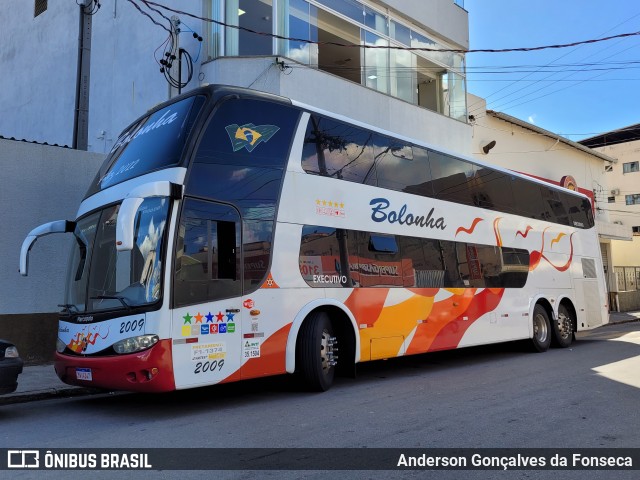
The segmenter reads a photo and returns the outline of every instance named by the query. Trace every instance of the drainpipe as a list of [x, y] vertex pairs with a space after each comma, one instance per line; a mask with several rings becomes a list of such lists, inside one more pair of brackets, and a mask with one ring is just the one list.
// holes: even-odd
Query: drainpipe
[[89, 102], [90, 72], [92, 17], [85, 12], [85, 5], [83, 1], [80, 7], [78, 49], [77, 76], [76, 85], [74, 118], [73, 143], [72, 148], [80, 150], [88, 150], [88, 124]]

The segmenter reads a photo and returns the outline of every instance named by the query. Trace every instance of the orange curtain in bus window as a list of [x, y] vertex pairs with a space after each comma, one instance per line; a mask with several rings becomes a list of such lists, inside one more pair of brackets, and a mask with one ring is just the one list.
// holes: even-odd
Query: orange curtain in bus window
[[406, 269], [411, 267], [405, 265], [405, 261], [399, 259], [395, 261], [383, 261], [369, 258], [354, 256], [350, 256], [349, 259], [352, 279], [357, 283], [355, 284], [362, 287], [385, 286], [403, 286], [403, 267]]
[[469, 276], [471, 280], [482, 280], [483, 276], [482, 268], [478, 256], [478, 251], [476, 246], [467, 243], [466, 249], [467, 263], [468, 261]]

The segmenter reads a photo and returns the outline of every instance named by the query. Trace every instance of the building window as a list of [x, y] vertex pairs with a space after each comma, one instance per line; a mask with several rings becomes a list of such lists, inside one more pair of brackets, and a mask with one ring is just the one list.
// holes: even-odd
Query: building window
[[615, 203], [615, 196], [610, 196], [606, 199], [608, 199], [608, 203]]
[[623, 173], [629, 173], [636, 172], [640, 171], [640, 162], [636, 161], [632, 162], [629, 162], [623, 163]]
[[[275, 33], [283, 38], [274, 40], [270, 35], [261, 35], [244, 30], [212, 24], [208, 33], [207, 46], [209, 57], [255, 55], [280, 55], [403, 100], [466, 122], [466, 87], [464, 73], [464, 55], [450, 52], [438, 51], [439, 43], [360, 0], [279, 0], [275, 2], [271, 0], [207, 0], [204, 12], [215, 20], [268, 34]], [[434, 51], [414, 52], [398, 48], [345, 48], [336, 44], [357, 45], [372, 47], [406, 47], [435, 49]]]
[[632, 229], [633, 235], [640, 235], [640, 226], [632, 226]]
[[45, 12], [47, 10], [47, 6], [48, 0], [35, 0], [34, 7], [34, 18]]
[[630, 195], [625, 195], [626, 206], [627, 205], [636, 205], [640, 204], [640, 194], [632, 194]]
[[268, 34], [273, 34], [272, 5], [272, 0], [226, 0], [226, 24], [237, 25], [243, 29], [226, 28], [225, 35], [225, 55], [230, 56], [259, 55], [269, 55], [273, 52], [272, 37], [249, 32], [245, 29]]

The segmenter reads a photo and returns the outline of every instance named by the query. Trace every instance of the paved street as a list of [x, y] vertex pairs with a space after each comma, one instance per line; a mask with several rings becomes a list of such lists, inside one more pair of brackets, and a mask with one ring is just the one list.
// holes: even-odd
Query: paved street
[[[640, 412], [640, 322], [609, 326], [581, 335], [570, 349], [553, 349], [544, 354], [526, 353], [521, 344], [509, 344], [377, 362], [360, 366], [357, 379], [339, 379], [333, 389], [321, 395], [299, 392], [289, 376], [159, 395], [103, 394], [6, 405], [0, 407], [0, 448], [175, 447], [388, 447], [411, 448], [459, 447], [637, 447], [640, 443]], [[490, 478], [637, 478], [637, 472], [439, 472], [433, 473], [433, 478]], [[224, 472], [222, 478], [323, 478], [319, 472]], [[365, 472], [331, 473], [338, 478], [423, 478], [424, 472]], [[38, 478], [37, 472], [29, 472], [14, 478]], [[170, 472], [157, 473], [153, 478], [174, 478]], [[180, 478], [196, 478], [196, 472], [182, 472]], [[99, 472], [108, 479], [114, 472]]]

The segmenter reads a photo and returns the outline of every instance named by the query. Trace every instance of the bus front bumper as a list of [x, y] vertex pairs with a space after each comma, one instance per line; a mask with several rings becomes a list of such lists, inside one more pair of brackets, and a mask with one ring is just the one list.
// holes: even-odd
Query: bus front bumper
[[55, 372], [63, 382], [72, 385], [114, 390], [145, 392], [162, 392], [175, 390], [175, 385], [172, 366], [171, 340], [165, 339], [148, 349], [140, 352], [124, 355], [100, 356], [79, 356], [56, 353], [54, 363]]

